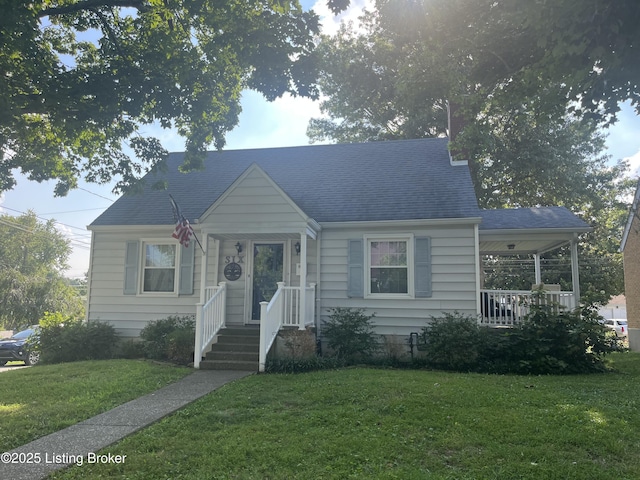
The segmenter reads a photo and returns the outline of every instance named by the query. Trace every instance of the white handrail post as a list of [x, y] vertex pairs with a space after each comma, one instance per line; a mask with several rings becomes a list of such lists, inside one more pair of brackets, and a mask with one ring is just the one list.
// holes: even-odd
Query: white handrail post
[[267, 319], [267, 310], [268, 302], [264, 301], [260, 303], [260, 339], [259, 362], [259, 372], [265, 372], [266, 361], [267, 327], [266, 323]]
[[221, 316], [222, 320], [220, 328], [225, 328], [226, 326], [226, 282], [219, 282], [219, 286], [223, 291], [224, 296], [223, 297], [221, 305]]
[[196, 321], [195, 338], [194, 361], [194, 368], [199, 369], [200, 365], [202, 348], [203, 310], [203, 303], [197, 303], [196, 306]]
[[306, 314], [306, 296], [307, 274], [307, 238], [306, 231], [301, 233], [301, 239], [300, 237], [301, 246], [300, 257], [301, 261], [300, 276], [300, 297], [298, 305], [298, 324], [299, 330], [305, 330], [305, 322], [304, 318]]

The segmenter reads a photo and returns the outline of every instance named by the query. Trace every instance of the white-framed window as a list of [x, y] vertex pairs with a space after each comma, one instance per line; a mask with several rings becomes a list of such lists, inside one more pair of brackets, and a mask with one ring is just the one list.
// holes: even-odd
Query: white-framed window
[[407, 297], [413, 296], [413, 239], [411, 235], [390, 237], [382, 236], [365, 236], [365, 287], [367, 296], [394, 297], [402, 296]]
[[177, 265], [178, 245], [174, 243], [143, 242], [142, 284], [141, 293], [175, 293], [177, 288]]

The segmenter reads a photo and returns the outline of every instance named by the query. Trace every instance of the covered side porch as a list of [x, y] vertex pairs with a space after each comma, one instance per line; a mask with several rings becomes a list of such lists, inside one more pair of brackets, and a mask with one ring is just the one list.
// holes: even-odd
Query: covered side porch
[[[572, 310], [580, 306], [580, 293], [578, 243], [580, 235], [592, 231], [589, 226], [566, 209], [559, 207], [483, 211], [483, 221], [479, 227], [478, 240], [480, 265], [478, 282], [479, 286], [478, 313], [481, 324], [492, 326], [512, 326], [521, 321], [530, 311], [530, 304], [543, 302], [561, 309]], [[556, 259], [566, 272], [563, 278], [570, 277], [570, 282], [563, 280], [564, 290], [558, 280], [557, 272], [551, 275], [543, 270], [545, 254], [555, 251], [563, 252]], [[486, 271], [489, 264], [496, 263], [496, 259], [507, 259], [507, 272], [502, 274], [502, 283], [515, 284], [520, 288], [504, 288], [496, 283], [496, 278], [489, 279]], [[533, 263], [533, 270], [522, 267]], [[555, 278], [552, 282], [547, 282], [549, 277]], [[565, 288], [569, 283], [570, 289]]]
[[[319, 251], [318, 244], [319, 225], [308, 224], [302, 231], [293, 231], [280, 227], [268, 227], [247, 231], [223, 232], [203, 230], [204, 250], [201, 260], [201, 283], [200, 301], [196, 307], [196, 330], [194, 368], [201, 368], [202, 361], [207, 358], [225, 332], [233, 331], [235, 335], [248, 335], [256, 340], [256, 345], [246, 351], [244, 357], [250, 359], [256, 369], [264, 370], [267, 355], [272, 346], [279, 331], [283, 328], [303, 329], [315, 325], [316, 311], [316, 289]], [[233, 358], [233, 354], [229, 353], [224, 357]]]

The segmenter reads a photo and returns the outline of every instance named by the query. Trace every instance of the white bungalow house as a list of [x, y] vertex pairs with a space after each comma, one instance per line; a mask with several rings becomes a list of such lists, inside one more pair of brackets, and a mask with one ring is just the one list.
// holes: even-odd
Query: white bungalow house
[[[360, 307], [375, 315], [377, 333], [405, 335], [418, 331], [430, 317], [453, 311], [479, 316], [484, 323], [510, 325], [523, 315], [519, 300], [530, 293], [481, 289], [481, 255], [527, 253], [535, 256], [568, 243], [572, 245], [573, 292], [549, 292], [555, 299], [573, 308], [579, 299], [577, 237], [590, 227], [567, 210], [561, 207], [483, 211], [478, 207], [467, 163], [451, 160], [445, 138], [215, 152], [208, 154], [203, 171], [179, 173], [183, 153], [170, 154], [166, 173], [147, 176], [143, 194], [123, 196], [91, 224], [92, 238], [87, 319], [109, 322], [122, 336], [136, 337], [147, 322], [173, 315], [196, 315], [197, 326], [194, 366], [234, 367], [228, 362], [233, 346], [209, 353], [212, 343], [220, 343], [224, 333], [232, 333], [231, 343], [241, 343], [241, 337], [261, 338], [254, 351], [240, 356], [263, 369], [267, 352], [280, 328], [314, 326], [320, 331], [331, 307]], [[169, 194], [176, 200], [199, 240], [185, 248], [172, 237], [175, 225]], [[150, 188], [160, 179], [168, 182], [166, 191]], [[540, 270], [537, 261], [536, 278], [539, 284]]]

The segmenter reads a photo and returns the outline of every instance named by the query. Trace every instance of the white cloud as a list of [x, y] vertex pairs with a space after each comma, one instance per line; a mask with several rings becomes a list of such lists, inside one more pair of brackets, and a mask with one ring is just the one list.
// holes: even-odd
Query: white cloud
[[350, 4], [347, 10], [336, 16], [329, 9], [326, 0], [318, 0], [313, 7], [313, 9], [321, 18], [322, 34], [333, 35], [338, 31], [341, 22], [348, 22], [352, 21], [356, 24], [358, 24], [358, 18], [362, 15], [364, 8], [371, 9], [374, 4], [374, 0], [351, 0]]
[[629, 163], [630, 170], [629, 168], [629, 173], [631, 177], [635, 178], [640, 176], [640, 150], [635, 154], [624, 159]]

